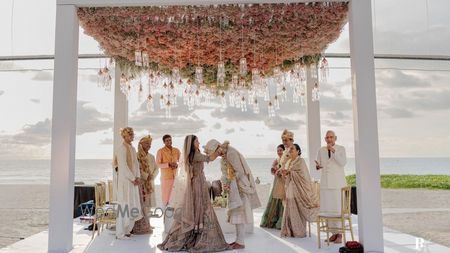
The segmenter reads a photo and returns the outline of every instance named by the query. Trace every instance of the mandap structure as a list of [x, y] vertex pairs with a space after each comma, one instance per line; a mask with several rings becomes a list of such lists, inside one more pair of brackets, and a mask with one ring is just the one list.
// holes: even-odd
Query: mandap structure
[[[281, 4], [277, 1], [263, 0], [195, 0], [191, 1], [167, 0], [57, 0], [52, 142], [49, 237], [49, 252], [69, 252], [72, 248], [72, 227], [73, 183], [74, 179], [79, 26], [83, 28], [86, 34], [93, 37], [111, 60], [99, 69], [100, 84], [107, 89], [114, 87], [115, 100], [114, 125], [114, 150], [120, 142], [119, 128], [126, 126], [128, 121], [127, 99], [132, 91], [145, 94], [149, 114], [155, 110], [155, 105], [166, 111], [166, 117], [171, 117], [171, 107], [186, 106], [193, 111], [197, 105], [217, 100], [223, 107], [232, 106], [246, 111], [249, 106], [254, 113], [267, 113], [268, 117], [274, 117], [280, 102], [292, 99], [294, 103], [305, 103], [307, 108], [307, 122], [308, 150], [318, 150], [321, 141], [319, 96], [321, 83], [327, 82], [328, 62], [322, 55], [327, 46], [338, 38], [344, 26], [349, 22], [350, 38], [356, 169], [358, 192], [358, 211], [359, 237], [367, 251], [383, 252], [383, 242], [376, 100], [374, 68], [371, 0], [319, 0], [287, 1]], [[314, 168], [315, 152], [309, 152], [310, 168]], [[177, 104], [177, 97], [183, 97], [183, 104]]]

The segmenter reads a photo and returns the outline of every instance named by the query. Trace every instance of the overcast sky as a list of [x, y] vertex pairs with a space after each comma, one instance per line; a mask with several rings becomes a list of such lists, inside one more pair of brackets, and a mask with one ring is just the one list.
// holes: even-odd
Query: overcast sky
[[[400, 61], [386, 61], [376, 60], [376, 71], [380, 150], [382, 157], [450, 157], [450, 116], [450, 62]], [[152, 153], [162, 146], [161, 136], [166, 133], [174, 135], [175, 145], [181, 148], [183, 135], [192, 133], [197, 134], [203, 144], [210, 138], [229, 141], [248, 156], [275, 156], [275, 148], [280, 142], [280, 133], [285, 127], [295, 131], [296, 140], [306, 151], [305, 118], [305, 108], [291, 102], [285, 103], [274, 119], [267, 118], [267, 107], [261, 107], [261, 114], [256, 115], [250, 111], [244, 113], [232, 108], [221, 111], [217, 105], [204, 106], [190, 112], [182, 106], [173, 110], [174, 118], [169, 120], [163, 117], [163, 110], [148, 114], [144, 104], [139, 104], [134, 95], [130, 100], [130, 126], [137, 128], [137, 137], [150, 133], [155, 137]], [[2, 120], [0, 126], [0, 159], [10, 159], [49, 158], [52, 102], [53, 61], [33, 61], [29, 62], [0, 62], [0, 113]], [[376, 53], [384, 53], [438, 55], [450, 55], [450, 17], [447, 12], [450, 8], [450, 0], [376, 0], [374, 20], [375, 46]], [[37, 0], [33, 1], [21, 0], [3, 0], [0, 4], [0, 55], [54, 54], [55, 1]], [[79, 67], [77, 149], [77, 158], [100, 159], [112, 157], [112, 135], [113, 94], [97, 87], [96, 69], [100, 66], [99, 60], [80, 60]], [[330, 82], [322, 86], [321, 109], [322, 133], [329, 129], [336, 130], [340, 143], [348, 148], [349, 156], [353, 156], [353, 137], [349, 60], [330, 60]], [[338, 40], [329, 47], [328, 52], [349, 52], [347, 26]], [[80, 32], [80, 53], [99, 53], [97, 43]]]

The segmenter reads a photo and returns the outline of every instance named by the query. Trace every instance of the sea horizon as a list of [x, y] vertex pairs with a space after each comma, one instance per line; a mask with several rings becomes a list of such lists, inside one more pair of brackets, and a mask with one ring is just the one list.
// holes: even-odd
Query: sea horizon
[[[50, 159], [21, 159], [19, 160], [0, 160], [0, 184], [50, 184]], [[380, 160], [380, 174], [402, 174], [425, 175], [429, 174], [436, 175], [450, 175], [450, 157], [382, 157]], [[92, 184], [98, 181], [112, 179], [112, 170], [111, 159], [76, 159], [75, 164], [75, 182], [82, 182], [86, 184]], [[247, 158], [247, 162], [252, 170], [254, 177], [258, 177], [262, 184], [272, 183], [273, 177], [270, 173], [270, 167], [274, 158]], [[205, 165], [205, 175], [207, 179], [211, 181], [220, 179], [220, 159]], [[355, 159], [349, 156], [345, 171], [346, 175], [355, 174]], [[155, 180], [156, 185], [160, 183], [159, 175]]]

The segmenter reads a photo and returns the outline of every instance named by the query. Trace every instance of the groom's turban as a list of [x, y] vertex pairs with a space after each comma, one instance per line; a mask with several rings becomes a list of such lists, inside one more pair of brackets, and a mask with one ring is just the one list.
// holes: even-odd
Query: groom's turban
[[285, 129], [282, 134], [281, 138], [283, 139], [287, 138], [288, 139], [292, 139], [293, 141], [294, 137], [294, 133]]
[[214, 139], [210, 139], [212, 140], [208, 141], [206, 145], [202, 147], [206, 150], [205, 151], [206, 154], [210, 154], [216, 151], [217, 149], [221, 144], [220, 142]]

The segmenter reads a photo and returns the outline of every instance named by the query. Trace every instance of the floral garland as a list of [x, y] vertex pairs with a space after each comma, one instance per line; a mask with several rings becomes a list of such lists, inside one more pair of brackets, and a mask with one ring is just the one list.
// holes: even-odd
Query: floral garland
[[134, 65], [135, 50], [147, 51], [151, 62], [150, 69], [157, 70], [168, 73], [175, 67], [179, 68], [182, 77], [192, 79], [195, 72], [195, 66], [203, 66], [204, 83], [214, 84], [218, 61], [224, 61], [226, 68], [226, 80], [231, 79], [231, 75], [239, 71], [239, 59], [245, 57], [249, 68], [257, 68], [265, 75], [271, 75], [272, 68], [279, 66], [286, 70], [291, 69], [294, 63], [312, 64], [318, 61], [320, 55], [330, 43], [337, 39], [343, 27], [347, 21], [348, 3], [338, 2], [328, 2], [326, 3], [266, 4], [246, 5], [190, 6], [78, 8], [80, 23], [86, 34], [97, 40], [106, 54], [114, 58], [121, 67], [127, 68], [132, 72], [139, 72], [144, 69]]

